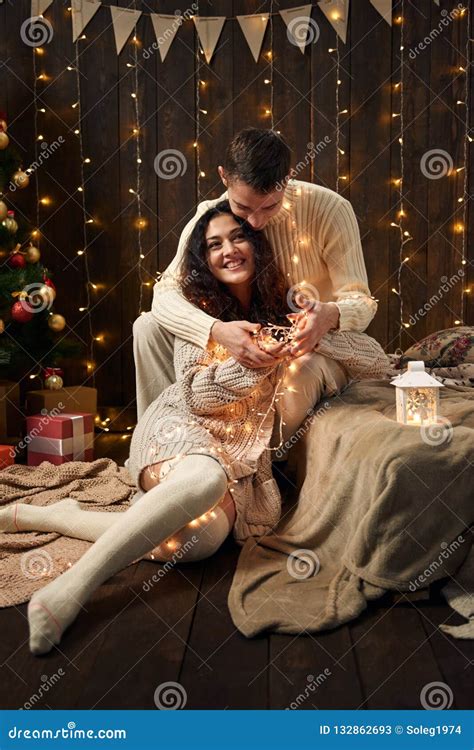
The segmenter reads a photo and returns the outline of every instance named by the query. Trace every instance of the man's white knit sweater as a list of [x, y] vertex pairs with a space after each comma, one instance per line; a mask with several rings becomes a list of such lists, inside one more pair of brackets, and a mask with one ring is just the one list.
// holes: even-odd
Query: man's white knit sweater
[[[305, 289], [312, 289], [322, 302], [336, 302], [340, 312], [339, 330], [364, 332], [376, 313], [378, 303], [370, 294], [356, 217], [350, 203], [332, 190], [315, 184], [290, 179], [286, 188], [281, 209], [268, 222], [263, 230], [274, 251], [275, 258], [287, 280], [288, 287], [304, 283]], [[216, 319], [194, 306], [182, 296], [177, 287], [178, 274], [187, 241], [198, 218], [210, 208], [228, 197], [226, 191], [219, 199], [200, 202], [195, 216], [186, 225], [181, 235], [176, 255], [154, 288], [152, 313], [166, 330], [201, 347], [206, 348], [212, 326]]]

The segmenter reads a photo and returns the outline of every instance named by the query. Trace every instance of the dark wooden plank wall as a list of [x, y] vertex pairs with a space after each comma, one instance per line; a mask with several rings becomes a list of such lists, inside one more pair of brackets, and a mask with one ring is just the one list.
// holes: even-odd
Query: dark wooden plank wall
[[[85, 304], [85, 260], [76, 253], [83, 246], [79, 146], [75, 130], [76, 73], [65, 68], [75, 57], [67, 3], [56, 0], [46, 14], [54, 26], [54, 39], [37, 58], [38, 72], [45, 71], [50, 79], [37, 85], [46, 114], [39, 114], [40, 130], [47, 144], [63, 135], [66, 143], [38, 173], [39, 195], [52, 197], [51, 206], [40, 206], [43, 259], [54, 272], [58, 288], [57, 311], [65, 314], [72, 333], [90, 346], [90, 332], [105, 339], [94, 343], [95, 380], [102, 405], [127, 405], [134, 402], [134, 380], [131, 327], [140, 310], [149, 310], [156, 271], [164, 269], [175, 253], [180, 231], [192, 214], [197, 200], [195, 133], [196, 59], [200, 58], [201, 107], [209, 112], [201, 115], [200, 160], [200, 198], [215, 197], [223, 190], [215, 170], [234, 131], [247, 125], [271, 127], [271, 118], [264, 113], [270, 104], [270, 59], [270, 27], [266, 34], [259, 64], [255, 64], [236, 20], [226, 23], [210, 67], [198, 51], [192, 21], [183, 23], [163, 65], [157, 52], [144, 60], [142, 53], [155, 39], [150, 19], [143, 16], [138, 23], [139, 105], [143, 127], [140, 134], [144, 258], [138, 271], [137, 202], [128, 189], [136, 187], [136, 146], [133, 92], [135, 70], [132, 38], [117, 59], [109, 12], [104, 7], [96, 14], [79, 44], [84, 154], [92, 160], [85, 167], [87, 209], [96, 221], [88, 226], [90, 278], [100, 289], [91, 289], [91, 320], [77, 309]], [[367, 0], [352, 4], [347, 44], [340, 43], [340, 108], [350, 112], [341, 116], [341, 172], [351, 179], [340, 182], [341, 191], [352, 203], [358, 217], [372, 293], [379, 301], [378, 315], [367, 331], [392, 352], [435, 330], [451, 326], [461, 315], [461, 293], [459, 283], [399, 339], [400, 300], [390, 289], [396, 288], [400, 251], [398, 229], [389, 226], [397, 216], [398, 187], [392, 181], [400, 176], [400, 118], [391, 115], [400, 111], [400, 24], [389, 27]], [[450, 153], [455, 168], [463, 165], [464, 107], [455, 103], [464, 97], [464, 75], [456, 68], [465, 67], [467, 18], [454, 20], [413, 60], [409, 53], [457, 3], [442, 0], [440, 9], [430, 0], [405, 4], [404, 166], [405, 226], [414, 238], [402, 254], [410, 257], [401, 274], [405, 321], [438, 290], [443, 276], [451, 277], [460, 267], [461, 236], [453, 227], [462, 220], [463, 173], [430, 181], [420, 171], [420, 158], [433, 147]], [[328, 136], [332, 141], [300, 173], [300, 177], [336, 189], [335, 89], [336, 77], [335, 32], [319, 10], [312, 11], [320, 36], [302, 53], [288, 42], [282, 18], [273, 17], [273, 47], [274, 125], [287, 139], [294, 151], [295, 163], [305, 159], [310, 141], [316, 144]], [[29, 163], [34, 156], [32, 51], [20, 41], [19, 28], [29, 13], [29, 0], [7, 1], [0, 9], [3, 64], [0, 68], [4, 109], [8, 110], [11, 136]], [[188, 164], [185, 174], [173, 180], [158, 180], [153, 167], [155, 156], [170, 147], [182, 151]], [[257, 6], [250, 0], [224, 0], [218, 5], [200, 0], [199, 13], [234, 15], [269, 10], [269, 2]], [[17, 209], [36, 224], [36, 192], [33, 180], [30, 189], [16, 194]], [[136, 8], [173, 14], [176, 0], [136, 0]], [[68, 369], [68, 382], [88, 382], [83, 361]], [[466, 248], [472, 259], [472, 208], [469, 203]], [[472, 295], [466, 295], [464, 321], [473, 324]], [[273, 9], [299, 6], [298, 0], [280, 0]], [[400, 14], [401, 0], [394, 0], [394, 17]], [[133, 8], [130, 0], [115, 0], [115, 4]], [[474, 101], [472, 76], [470, 102]]]

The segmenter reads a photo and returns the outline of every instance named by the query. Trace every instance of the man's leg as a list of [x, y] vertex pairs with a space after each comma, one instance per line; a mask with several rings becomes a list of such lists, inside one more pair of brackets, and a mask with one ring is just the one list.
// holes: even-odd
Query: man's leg
[[161, 393], [167, 387], [175, 381], [175, 375], [173, 363], [174, 336], [160, 326], [151, 312], [147, 312], [137, 318], [133, 325], [133, 344], [136, 375], [137, 420], [141, 418], [146, 409]]
[[[340, 391], [348, 382], [349, 378], [345, 369], [337, 361], [318, 353], [309, 353], [293, 360], [291, 370], [287, 369], [287, 374], [283, 383], [285, 389], [277, 404], [277, 417], [271, 445], [275, 447], [279, 444], [278, 426], [280, 414], [285, 423], [282, 427], [283, 445], [280, 451], [274, 452], [277, 458], [284, 459], [288, 450], [292, 447], [298, 429], [308, 415], [308, 413], [322, 398], [334, 395]], [[289, 385], [291, 390], [286, 389]]]

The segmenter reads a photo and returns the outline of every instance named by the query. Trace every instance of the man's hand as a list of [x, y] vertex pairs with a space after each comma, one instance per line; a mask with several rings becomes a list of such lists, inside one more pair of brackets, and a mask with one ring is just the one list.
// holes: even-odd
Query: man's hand
[[298, 330], [294, 337], [290, 350], [294, 357], [299, 357], [311, 351], [313, 351], [323, 336], [330, 330], [338, 327], [340, 314], [337, 306], [334, 302], [324, 303], [317, 301], [312, 303], [308, 308], [300, 313], [294, 313], [287, 316], [292, 322], [297, 322]]
[[260, 324], [255, 324], [245, 321], [232, 321], [228, 322], [216, 321], [211, 328], [211, 337], [219, 344], [227, 349], [230, 353], [240, 364], [253, 369], [271, 366], [275, 364], [275, 360], [283, 358], [284, 354], [279, 355], [284, 346], [277, 345], [271, 354], [263, 351], [252, 338], [251, 334], [258, 331], [261, 327]]

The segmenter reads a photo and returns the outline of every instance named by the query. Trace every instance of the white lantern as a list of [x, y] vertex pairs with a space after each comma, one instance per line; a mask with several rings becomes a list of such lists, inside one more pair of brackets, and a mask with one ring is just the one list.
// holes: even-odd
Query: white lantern
[[397, 421], [402, 424], [419, 426], [436, 423], [439, 405], [439, 388], [444, 385], [428, 374], [425, 370], [424, 361], [410, 361], [406, 373], [396, 377], [390, 384], [396, 386], [396, 403]]

